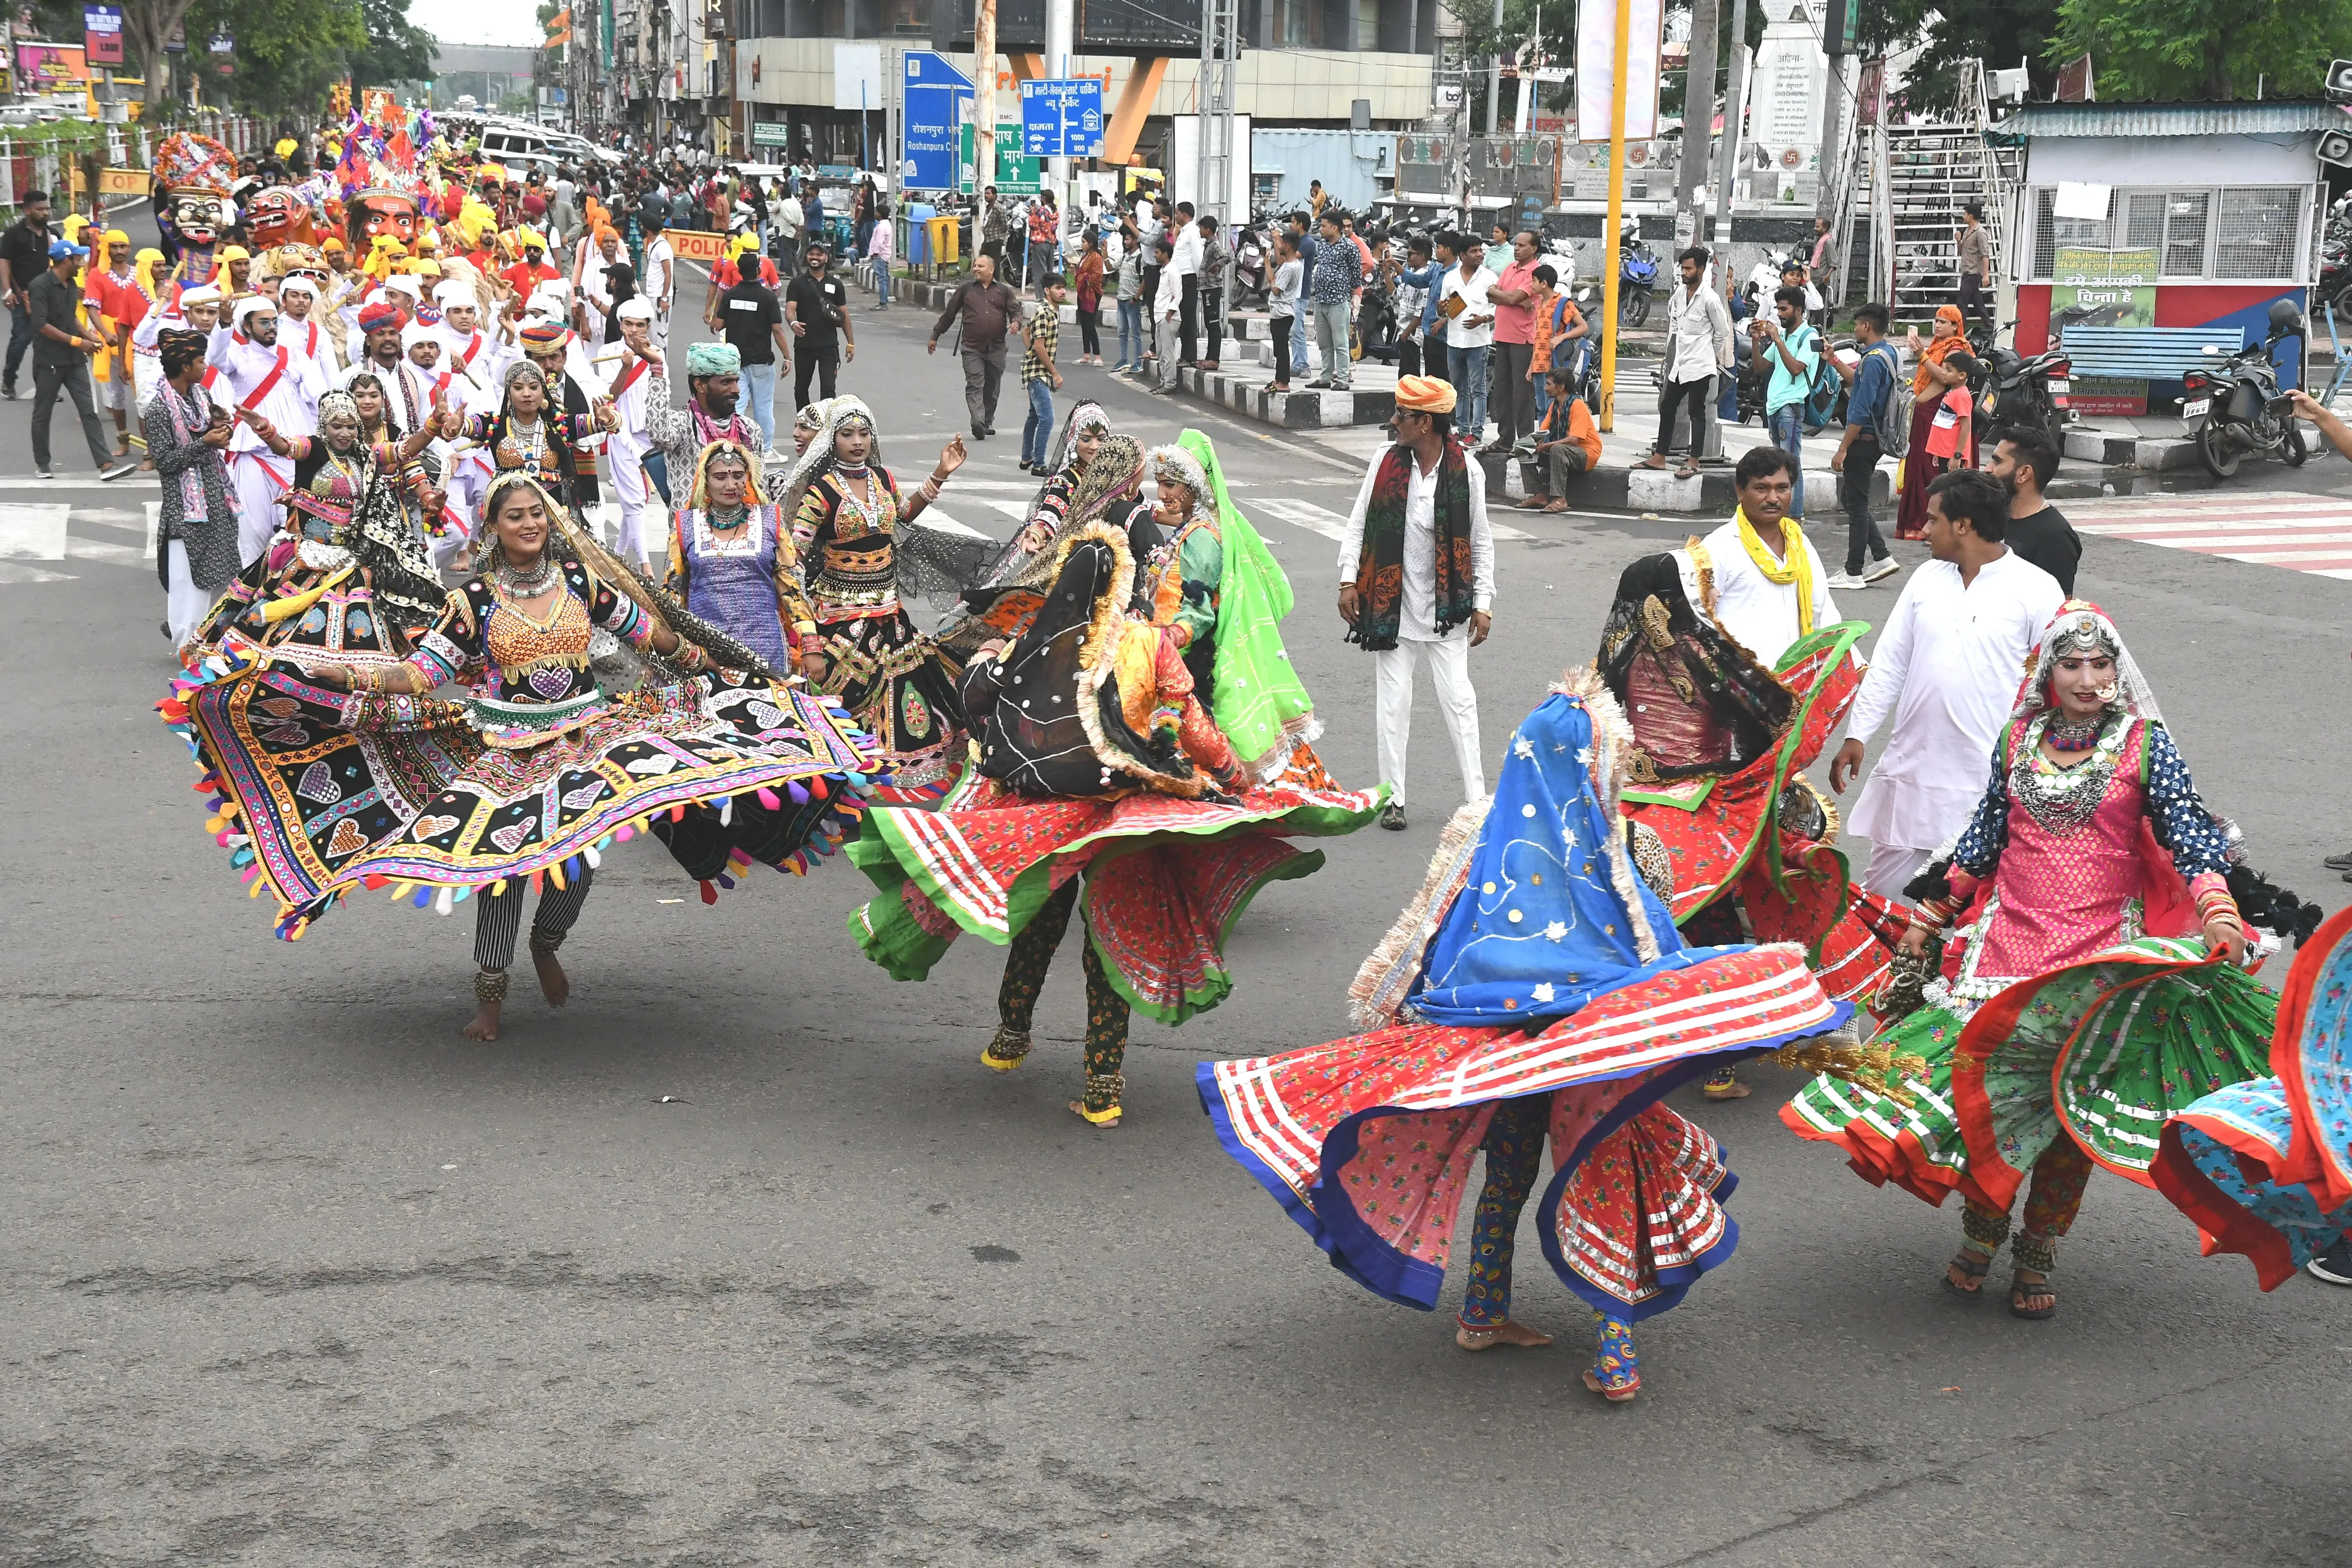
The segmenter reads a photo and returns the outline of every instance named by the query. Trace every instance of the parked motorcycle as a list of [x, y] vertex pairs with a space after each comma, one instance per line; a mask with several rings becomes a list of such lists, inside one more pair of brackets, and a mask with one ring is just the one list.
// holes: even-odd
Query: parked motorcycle
[[2195, 436], [2202, 465], [2216, 478], [2232, 478], [2248, 454], [2280, 457], [2291, 467], [2300, 467], [2309, 454], [2292, 416], [2292, 403], [2281, 388], [2267, 342], [2231, 353], [2217, 345], [2205, 345], [2206, 364], [2184, 374], [2183, 420], [2201, 420]]
[[1271, 285], [1271, 269], [1266, 264], [1269, 248], [1260, 230], [1255, 226], [1244, 229], [1234, 257], [1232, 268], [1233, 298], [1228, 302], [1231, 309], [1251, 309], [1263, 306], [1267, 302]]
[[1622, 245], [1618, 314], [1621, 328], [1640, 329], [1646, 321], [1652, 307], [1652, 292], [1656, 287], [1661, 268], [1660, 258], [1645, 242], [1637, 237], [1628, 237]]
[[2039, 354], [2025, 356], [2014, 349], [2014, 321], [2006, 327], [2012, 334], [2011, 346], [1992, 343], [1978, 353], [1983, 370], [1982, 384], [1974, 389], [1984, 428], [2012, 426], [2039, 428], [2063, 446], [2064, 426], [2071, 421], [2071, 362], [2063, 345], [2054, 342]]

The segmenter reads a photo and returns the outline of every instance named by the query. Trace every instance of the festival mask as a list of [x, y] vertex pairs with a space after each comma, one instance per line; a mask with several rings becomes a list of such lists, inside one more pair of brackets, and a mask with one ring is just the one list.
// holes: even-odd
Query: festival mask
[[308, 211], [289, 189], [273, 186], [259, 193], [247, 205], [247, 221], [256, 253], [306, 237]]
[[201, 247], [209, 247], [215, 244], [219, 234], [234, 221], [228, 198], [215, 194], [198, 191], [186, 191], [175, 195], [173, 199], [173, 222], [181, 237], [189, 244]]
[[407, 246], [415, 239], [421, 217], [415, 201], [395, 193], [377, 191], [360, 196], [354, 214], [359, 231], [348, 237], [356, 249], [369, 249], [378, 236], [391, 236]]

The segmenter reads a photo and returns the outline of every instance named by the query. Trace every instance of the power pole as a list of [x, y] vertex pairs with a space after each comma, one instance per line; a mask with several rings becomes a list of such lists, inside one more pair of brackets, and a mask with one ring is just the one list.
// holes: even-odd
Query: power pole
[[[1074, 48], [1074, 8], [1072, 0], [1045, 0], [1045, 74], [1047, 79], [1060, 79], [1068, 77]], [[1047, 160], [1046, 177], [1049, 187], [1055, 190], [1057, 201], [1068, 205], [1071, 162], [1066, 156], [1055, 156]]]
[[974, 197], [993, 182], [995, 172], [996, 0], [978, 0], [974, 34], [975, 64], [973, 110]]
[[1697, 211], [1696, 192], [1706, 181], [1712, 140], [1720, 14], [1717, 0], [1692, 0], [1690, 44], [1685, 97], [1681, 163], [1678, 169], [1676, 204], [1679, 210], [1691, 214], [1694, 242], [1704, 233], [1704, 223]]
[[1715, 212], [1714, 252], [1723, 261], [1725, 287], [1727, 292], [1731, 283], [1729, 253], [1733, 186], [1738, 170], [1738, 159], [1745, 106], [1745, 79], [1748, 52], [1745, 41], [1748, 0], [1734, 0], [1730, 56], [1724, 111], [1725, 128], [1717, 168]]
[[1200, 127], [1196, 214], [1217, 216], [1221, 225], [1228, 223], [1234, 169], [1238, 58], [1240, 51], [1238, 0], [1203, 0], [1198, 101]]
[[1501, 80], [1502, 54], [1501, 33], [1505, 20], [1505, 0], [1494, 0], [1493, 21], [1496, 35], [1495, 50], [1489, 60], [1489, 86], [1486, 119], [1486, 134], [1490, 140], [1496, 136], [1497, 129], [1497, 116]]

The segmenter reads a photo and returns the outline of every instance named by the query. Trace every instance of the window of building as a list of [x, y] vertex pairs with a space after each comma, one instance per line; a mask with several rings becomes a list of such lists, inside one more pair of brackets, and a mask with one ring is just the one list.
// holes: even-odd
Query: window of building
[[2068, 249], [2156, 251], [2160, 279], [2300, 283], [2307, 268], [2298, 252], [2308, 188], [2297, 184], [2194, 189], [2117, 189], [2113, 193], [2106, 218], [2064, 218], [2054, 215], [2055, 188], [2040, 186], [2031, 191], [2032, 279], [2047, 280], [2056, 277], [2058, 252]]

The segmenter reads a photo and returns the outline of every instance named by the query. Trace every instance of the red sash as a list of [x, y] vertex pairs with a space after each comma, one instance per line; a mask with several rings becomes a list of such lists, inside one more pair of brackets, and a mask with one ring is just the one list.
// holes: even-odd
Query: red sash
[[238, 404], [241, 410], [251, 411], [271, 392], [286, 370], [289, 361], [289, 353], [285, 345], [278, 345], [275, 363], [270, 371], [247, 397]]
[[457, 355], [457, 363], [468, 370], [483, 342], [483, 334], [478, 331], [474, 334], [464, 351]]
[[650, 369], [650, 361], [639, 357], [627, 366], [613, 385], [609, 395], [615, 403]]

